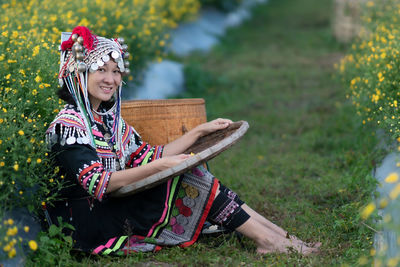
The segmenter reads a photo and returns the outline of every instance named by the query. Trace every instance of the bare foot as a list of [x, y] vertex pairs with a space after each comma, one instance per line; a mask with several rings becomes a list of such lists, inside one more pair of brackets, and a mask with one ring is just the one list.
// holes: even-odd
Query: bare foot
[[302, 241], [297, 239], [295, 243], [293, 240], [285, 239], [283, 239], [273, 245], [271, 245], [267, 247], [263, 246], [259, 246], [257, 249], [257, 253], [263, 254], [272, 253], [283, 253], [288, 254], [292, 252], [297, 252], [303, 255], [308, 255], [319, 252], [319, 248], [321, 244], [322, 243], [318, 243], [313, 246], [309, 245], [306, 245], [306, 243]]

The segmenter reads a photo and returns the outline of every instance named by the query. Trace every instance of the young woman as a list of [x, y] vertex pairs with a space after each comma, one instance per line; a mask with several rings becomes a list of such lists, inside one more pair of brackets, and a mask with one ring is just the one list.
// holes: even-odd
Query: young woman
[[57, 223], [57, 216], [73, 225], [75, 229], [72, 233], [75, 248], [97, 254], [124, 254], [134, 251], [156, 251], [165, 246], [189, 246], [196, 241], [206, 220], [232, 230], [236, 230], [255, 241], [258, 253], [281, 252], [287, 253], [291, 248], [300, 253], [308, 254], [316, 250], [272, 223], [246, 205], [235, 193], [223, 185], [210, 173], [202, 167], [198, 167], [189, 172], [150, 189], [124, 198], [112, 198], [109, 193], [129, 184], [176, 165], [190, 156], [181, 153], [200, 137], [214, 131], [228, 127], [231, 121], [227, 119], [218, 119], [199, 125], [178, 139], [164, 146], [151, 146], [142, 140], [133, 127], [126, 124], [120, 115], [122, 80], [122, 76], [129, 71], [127, 59], [129, 55], [122, 38], [108, 39], [92, 34], [87, 28], [78, 26], [61, 46], [60, 82], [62, 86], [59, 92], [60, 97], [68, 103], [51, 124], [46, 133], [46, 138], [57, 165], [60, 169], [60, 179], [64, 179], [66, 185], [61, 192], [61, 199], [48, 208], [48, 223]]

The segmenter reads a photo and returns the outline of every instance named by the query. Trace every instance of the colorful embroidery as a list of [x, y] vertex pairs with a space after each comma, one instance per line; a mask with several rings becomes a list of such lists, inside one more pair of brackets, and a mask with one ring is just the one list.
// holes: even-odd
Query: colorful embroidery
[[110, 177], [111, 172], [104, 170], [103, 165], [99, 162], [92, 161], [91, 165], [83, 164], [83, 168], [79, 169], [79, 173], [77, 174], [77, 178], [80, 184], [89, 194], [93, 196], [100, 201], [102, 200], [108, 184]]
[[216, 222], [220, 224], [225, 221], [227, 220], [227, 219], [239, 206], [237, 203], [232, 200], [225, 208], [225, 209], [221, 211], [215, 219]]

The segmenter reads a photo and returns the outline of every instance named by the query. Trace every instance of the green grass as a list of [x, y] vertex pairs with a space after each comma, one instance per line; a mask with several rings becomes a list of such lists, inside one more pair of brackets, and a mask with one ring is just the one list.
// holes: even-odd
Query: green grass
[[222, 182], [236, 191], [248, 204], [274, 222], [306, 241], [322, 242], [321, 253], [313, 256], [303, 257], [297, 254], [273, 254], [262, 256], [256, 254], [254, 244], [245, 238], [241, 244], [236, 237], [225, 236], [203, 239], [187, 249], [169, 248], [154, 254], [137, 254], [124, 258], [72, 258], [64, 254], [64, 265], [101, 266], [211, 266], [326, 266], [355, 265], [360, 255], [368, 255], [373, 234], [359, 219], [359, 210], [369, 199], [376, 184], [370, 173], [382, 153], [376, 150], [376, 142], [372, 129], [364, 129], [352, 106], [345, 98], [345, 89], [334, 76], [335, 72], [332, 66], [344, 52], [342, 47], [334, 41], [330, 28], [332, 0], [270, 0], [268, 4], [256, 8], [252, 19], [240, 27], [229, 31], [219, 46], [207, 55], [197, 54], [184, 59], [186, 66], [187, 92], [180, 97], [202, 97], [206, 99], [208, 118], [227, 117], [233, 120], [247, 120], [251, 128], [239, 143], [210, 162], [211, 170]]

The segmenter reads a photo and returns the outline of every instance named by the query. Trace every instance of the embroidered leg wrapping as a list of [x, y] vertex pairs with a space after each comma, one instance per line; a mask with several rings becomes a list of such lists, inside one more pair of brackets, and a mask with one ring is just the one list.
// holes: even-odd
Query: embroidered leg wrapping
[[228, 196], [228, 198], [232, 199], [233, 200], [241, 206], [246, 202], [242, 201], [236, 193], [219, 182], [219, 188], [220, 192], [221, 192]]
[[224, 193], [220, 192], [212, 204], [208, 218], [208, 220], [214, 224], [221, 225], [230, 230], [234, 230], [241, 225], [247, 221], [250, 217], [241, 207], [237, 202], [230, 198]]

